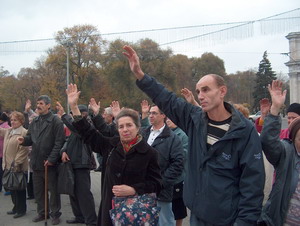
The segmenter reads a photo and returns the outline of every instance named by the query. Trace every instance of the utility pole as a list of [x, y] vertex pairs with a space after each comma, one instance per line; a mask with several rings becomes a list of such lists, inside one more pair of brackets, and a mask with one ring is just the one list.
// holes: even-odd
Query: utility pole
[[[67, 60], [66, 65], [67, 69], [66, 80], [66, 87], [68, 88], [69, 83], [70, 71], [69, 66], [70, 50], [70, 46], [71, 48], [73, 44], [71, 43], [73, 42], [67, 41], [63, 44], [67, 49], [66, 50], [67, 56]], [[67, 114], [70, 114], [70, 109], [68, 101], [68, 97], [67, 99]]]

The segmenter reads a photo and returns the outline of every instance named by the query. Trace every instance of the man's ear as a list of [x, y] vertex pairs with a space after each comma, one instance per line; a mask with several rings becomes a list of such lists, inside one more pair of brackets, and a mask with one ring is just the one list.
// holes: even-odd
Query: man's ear
[[224, 98], [227, 93], [227, 87], [225, 86], [221, 86], [220, 89], [221, 97]]

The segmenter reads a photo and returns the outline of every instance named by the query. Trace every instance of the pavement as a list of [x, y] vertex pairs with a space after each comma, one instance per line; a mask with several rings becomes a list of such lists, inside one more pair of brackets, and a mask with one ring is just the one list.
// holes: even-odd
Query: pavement
[[[5, 196], [3, 190], [0, 194], [0, 226], [41, 226], [46, 225], [44, 221], [39, 222], [35, 223], [31, 221], [36, 215], [36, 204], [34, 200], [27, 200], [27, 212], [25, 216], [15, 219], [14, 220], [13, 215], [7, 215], [6, 212], [11, 210], [13, 206], [11, 200], [11, 196]], [[67, 224], [65, 221], [74, 217], [72, 212], [68, 195], [61, 195], [61, 210], [62, 214], [60, 218], [62, 222], [58, 225], [64, 226], [68, 225], [69, 226], [73, 225], [76, 226], [83, 225], [85, 224]], [[97, 172], [91, 171], [92, 191], [95, 201], [96, 213], [98, 213], [100, 201], [101, 176], [101, 172]], [[50, 219], [47, 220], [47, 225], [52, 225]]]
[[[27, 200], [27, 212], [25, 216], [15, 219], [14, 220], [13, 215], [7, 215], [6, 212], [12, 210], [13, 206], [10, 195], [5, 197], [3, 190], [0, 194], [0, 226], [41, 226], [46, 225], [44, 221], [39, 222], [35, 223], [31, 221], [36, 215], [36, 204], [34, 200]], [[61, 210], [62, 214], [60, 218], [61, 221], [60, 226], [81, 226], [85, 224], [67, 224], [65, 220], [71, 219], [74, 217], [72, 212], [68, 195], [61, 195]], [[91, 171], [91, 179], [92, 185], [91, 187], [95, 202], [96, 214], [98, 214], [99, 207], [100, 203], [100, 199], [101, 177], [101, 172], [97, 172]], [[184, 221], [184, 226], [189, 226], [189, 218], [187, 217]], [[47, 221], [47, 225], [52, 225], [51, 221], [49, 218]]]

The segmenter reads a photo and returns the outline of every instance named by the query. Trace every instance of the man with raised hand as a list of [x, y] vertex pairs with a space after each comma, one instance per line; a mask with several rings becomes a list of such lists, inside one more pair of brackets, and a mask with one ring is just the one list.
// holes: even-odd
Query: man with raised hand
[[191, 217], [190, 222], [191, 226], [207, 225], [255, 225], [260, 215], [262, 205], [264, 181], [265, 176], [260, 141], [257, 133], [250, 121], [243, 116], [228, 103], [224, 102], [224, 98], [227, 92], [227, 88], [222, 77], [211, 73], [201, 78], [196, 85], [196, 90], [201, 108], [195, 106], [177, 97], [174, 93], [170, 92], [153, 78], [145, 74], [141, 69], [138, 54], [129, 46], [124, 46], [124, 54], [129, 62], [130, 68], [136, 77], [138, 87], [149, 96], [152, 100], [164, 113], [169, 118], [185, 132], [189, 138], [189, 148], [187, 158], [188, 163], [184, 186], [184, 202], [191, 211]]

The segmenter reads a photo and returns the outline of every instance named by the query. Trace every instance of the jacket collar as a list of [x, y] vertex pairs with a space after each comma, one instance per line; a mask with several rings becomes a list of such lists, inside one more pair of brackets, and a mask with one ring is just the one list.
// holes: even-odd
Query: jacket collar
[[[132, 153], [134, 149], [137, 152], [142, 153], [146, 153], [148, 150], [149, 146], [143, 138], [141, 134], [141, 138], [131, 149], [128, 153]], [[123, 150], [123, 147], [119, 136], [114, 136], [111, 140], [110, 142], [112, 146], [119, 148], [117, 149]]]
[[[171, 135], [171, 131], [169, 127], [165, 124], [165, 126], [163, 130], [158, 137], [169, 137]], [[152, 126], [149, 126], [146, 130], [146, 138], [147, 140], [149, 136], [151, 131]]]
[[22, 130], [25, 128], [22, 126], [21, 126], [16, 129], [10, 128], [11, 132], [10, 130], [10, 134], [11, 134], [13, 130], [15, 132], [11, 135], [21, 135], [22, 134]]

